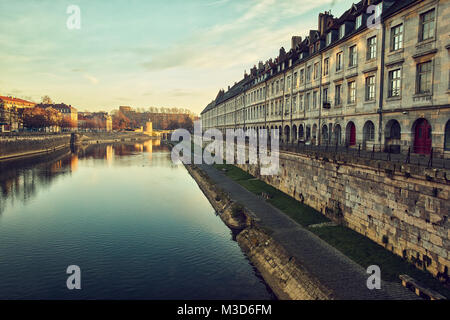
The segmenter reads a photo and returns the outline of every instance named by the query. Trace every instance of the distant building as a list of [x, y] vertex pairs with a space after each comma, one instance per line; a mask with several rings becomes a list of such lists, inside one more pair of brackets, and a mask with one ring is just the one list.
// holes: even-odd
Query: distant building
[[112, 117], [106, 112], [78, 112], [78, 130], [86, 132], [112, 132]]
[[23, 109], [29, 108], [33, 108], [36, 104], [33, 102], [17, 98], [2, 96], [0, 96], [0, 132], [18, 131], [22, 125], [20, 120]]
[[63, 118], [63, 128], [67, 131], [76, 131], [78, 127], [78, 110], [70, 105], [67, 105], [63, 103], [59, 103], [61, 104], [40, 104], [36, 105], [36, 107], [40, 107], [45, 109], [50, 108], [54, 109], [61, 113]]
[[138, 112], [130, 107], [126, 106], [120, 106], [119, 111], [129, 119], [135, 128], [139, 128], [145, 126], [147, 122], [151, 122], [153, 129], [163, 130], [168, 129], [171, 123], [177, 123], [184, 122], [188, 117], [193, 121], [195, 117], [193, 115], [185, 113], [145, 112]]

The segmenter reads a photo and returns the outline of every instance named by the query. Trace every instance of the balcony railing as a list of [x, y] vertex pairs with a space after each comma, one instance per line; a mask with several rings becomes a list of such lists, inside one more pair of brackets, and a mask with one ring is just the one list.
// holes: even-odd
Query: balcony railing
[[299, 153], [322, 153], [334, 156], [340, 154], [347, 154], [359, 158], [395, 162], [401, 164], [408, 164], [417, 165], [422, 167], [450, 169], [450, 151], [443, 148], [432, 147], [420, 147], [396, 145], [373, 144], [369, 142], [358, 142], [353, 146], [333, 143], [329, 143], [318, 145], [302, 142], [294, 143], [280, 143], [280, 150], [285, 151]]

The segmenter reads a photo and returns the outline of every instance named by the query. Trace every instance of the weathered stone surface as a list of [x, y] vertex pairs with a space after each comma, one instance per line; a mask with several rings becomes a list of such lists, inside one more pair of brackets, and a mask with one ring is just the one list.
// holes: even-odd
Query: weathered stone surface
[[[280, 165], [282, 169], [278, 176], [261, 176], [260, 178], [267, 183], [299, 200], [301, 194], [306, 204], [325, 214], [324, 207], [334, 203], [340, 203], [344, 222], [354, 230], [381, 244], [383, 235], [388, 235], [389, 247], [393, 247], [395, 253], [402, 255], [403, 251], [407, 252], [407, 258], [422, 259], [424, 255], [432, 257], [431, 264], [426, 268], [435, 275], [449, 272], [448, 253], [449, 229], [448, 216], [450, 212], [450, 185], [442, 171], [437, 169], [419, 170], [413, 166], [404, 165], [393, 171], [378, 170], [378, 168], [348, 161], [323, 162], [305, 154], [296, 154], [280, 151]], [[260, 173], [258, 167], [242, 164], [241, 168], [256, 176]], [[410, 176], [405, 176], [403, 172], [410, 172]], [[432, 176], [432, 181], [426, 178]]]

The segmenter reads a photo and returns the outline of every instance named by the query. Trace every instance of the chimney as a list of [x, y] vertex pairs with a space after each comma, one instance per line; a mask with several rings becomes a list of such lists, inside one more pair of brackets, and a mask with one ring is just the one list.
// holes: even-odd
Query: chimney
[[295, 49], [302, 41], [302, 37], [300, 36], [292, 36], [291, 43], [291, 49]]
[[318, 26], [319, 34], [322, 35], [324, 34], [327, 27], [327, 25], [331, 18], [332, 19], [333, 19], [333, 15], [331, 15], [331, 11], [325, 11], [324, 13], [320, 13], [319, 15]]

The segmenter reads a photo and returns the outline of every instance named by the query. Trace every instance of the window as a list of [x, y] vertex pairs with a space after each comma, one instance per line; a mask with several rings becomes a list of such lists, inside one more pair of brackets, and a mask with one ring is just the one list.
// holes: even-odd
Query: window
[[435, 19], [435, 10], [433, 9], [420, 15], [420, 28], [419, 41], [423, 41], [434, 37]]
[[294, 95], [292, 101], [293, 114], [294, 113], [298, 112], [297, 111], [297, 95]]
[[300, 95], [299, 98], [299, 110], [302, 111], [303, 109], [303, 95]]
[[306, 110], [309, 110], [310, 106], [310, 93], [307, 93], [306, 95], [305, 106]]
[[308, 66], [307, 69], [306, 78], [306, 80], [308, 83], [311, 79], [311, 66]]
[[352, 81], [348, 83], [348, 103], [351, 104], [355, 103], [356, 101], [356, 81]]
[[326, 37], [326, 44], [327, 46], [331, 44], [332, 38], [332, 34], [333, 33], [329, 32]]
[[343, 85], [339, 84], [337, 86], [336, 84], [335, 91], [335, 105], [341, 105], [342, 101], [342, 94], [341, 89], [342, 91], [342, 86]]
[[352, 67], [356, 66], [357, 64], [357, 49], [356, 45], [354, 45], [349, 48], [349, 66]]
[[324, 76], [328, 75], [329, 73], [329, 58], [325, 58], [327, 59], [324, 59]]
[[340, 26], [339, 33], [339, 39], [342, 39], [345, 35], [345, 24], [344, 24]]
[[375, 127], [372, 121], [367, 121], [363, 127], [364, 141], [374, 141], [375, 139]]
[[367, 40], [367, 60], [370, 60], [376, 58], [377, 40], [376, 36], [372, 37]]
[[366, 95], [366, 101], [370, 101], [375, 100], [375, 76], [370, 76], [366, 78], [366, 92], [365, 97]]
[[299, 87], [298, 78], [298, 74], [296, 71], [294, 74], [293, 80], [293, 84], [295, 88], [298, 88]]
[[291, 76], [289, 76], [287, 77], [286, 86], [286, 91], [290, 91], [291, 85]]
[[304, 82], [304, 69], [301, 69], [300, 72], [300, 84], [303, 84]]
[[317, 107], [317, 91], [314, 91], [313, 94], [313, 108], [316, 109]]
[[420, 94], [422, 94], [431, 93], [432, 75], [432, 63], [433, 62], [429, 61], [417, 65], [417, 88], [416, 92]]
[[397, 69], [389, 72], [389, 84], [388, 97], [399, 97], [401, 94], [401, 69]]
[[359, 29], [361, 27], [362, 23], [362, 15], [359, 15], [356, 19], [356, 24], [355, 29]]
[[444, 147], [446, 151], [450, 150], [450, 120], [448, 120], [446, 125], [445, 128]]
[[342, 70], [343, 58], [342, 52], [338, 52], [340, 53], [337, 53], [336, 58], [336, 71], [340, 71]]
[[314, 79], [318, 79], [319, 77], [319, 63], [315, 63], [314, 66]]
[[328, 88], [324, 88], [323, 91], [323, 103], [328, 103]]
[[391, 51], [395, 51], [403, 48], [403, 24], [401, 24], [396, 26], [391, 29]]
[[276, 84], [276, 93], [280, 92], [279, 91], [279, 82], [277, 79]]

